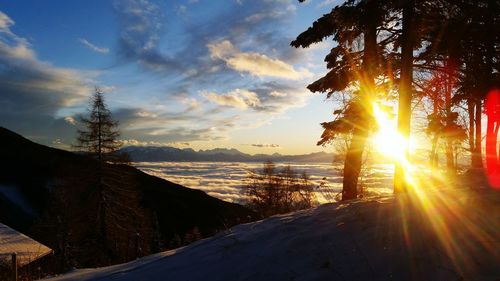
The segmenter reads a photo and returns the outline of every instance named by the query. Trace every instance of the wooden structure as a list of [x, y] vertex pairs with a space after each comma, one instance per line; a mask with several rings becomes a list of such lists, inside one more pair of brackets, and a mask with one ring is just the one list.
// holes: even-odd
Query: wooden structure
[[53, 250], [42, 244], [19, 232], [5, 225], [0, 223], [0, 261], [4, 264], [10, 264], [12, 273], [11, 276], [13, 281], [17, 281], [17, 275], [18, 269], [28, 264], [38, 260], [52, 253]]

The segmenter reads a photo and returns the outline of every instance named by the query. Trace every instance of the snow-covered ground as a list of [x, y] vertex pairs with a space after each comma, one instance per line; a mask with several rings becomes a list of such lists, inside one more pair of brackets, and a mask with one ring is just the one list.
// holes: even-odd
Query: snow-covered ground
[[124, 264], [95, 269], [81, 269], [49, 280], [270, 280], [500, 280], [500, 193], [493, 191], [450, 190], [417, 193], [410, 195], [401, 195], [396, 198], [390, 196], [323, 205], [313, 209], [274, 217], [261, 221], [237, 226], [226, 232], [182, 248], [157, 254]]

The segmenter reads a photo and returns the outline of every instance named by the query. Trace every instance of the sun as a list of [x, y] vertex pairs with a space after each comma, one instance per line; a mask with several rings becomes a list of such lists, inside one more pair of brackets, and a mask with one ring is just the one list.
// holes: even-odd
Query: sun
[[[397, 132], [396, 122], [395, 118], [391, 118], [389, 113], [381, 109], [381, 108], [375, 101], [372, 105], [373, 109], [373, 116], [377, 124], [377, 131], [376, 131], [372, 141], [377, 152], [395, 161], [401, 162], [406, 159], [406, 152], [408, 141]], [[410, 153], [413, 149], [413, 143], [410, 139]]]

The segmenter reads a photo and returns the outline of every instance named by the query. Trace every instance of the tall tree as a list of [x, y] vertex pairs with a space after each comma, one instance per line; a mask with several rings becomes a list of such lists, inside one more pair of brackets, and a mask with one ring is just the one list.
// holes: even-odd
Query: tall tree
[[331, 141], [339, 134], [347, 134], [352, 137], [346, 153], [344, 165], [342, 200], [357, 199], [358, 178], [360, 174], [363, 154], [369, 134], [373, 126], [372, 109], [372, 103], [376, 99], [377, 91], [375, 80], [382, 70], [381, 63], [382, 50], [392, 42], [393, 38], [390, 32], [378, 43], [378, 33], [384, 32], [380, 29], [384, 22], [390, 21], [387, 5], [392, 1], [369, 0], [349, 0], [340, 6], [336, 6], [330, 13], [324, 15], [291, 43], [292, 46], [306, 48], [331, 36], [337, 44], [326, 57], [327, 66], [330, 70], [326, 75], [308, 86], [309, 90], [313, 92], [327, 93], [329, 99], [333, 93], [344, 91], [351, 87], [356, 87], [353, 97], [345, 108], [335, 111], [337, 118], [330, 122], [322, 123], [324, 130], [318, 145], [322, 145]]
[[467, 106], [469, 133], [469, 149], [471, 157], [471, 166], [477, 168], [482, 167], [482, 118], [485, 95], [493, 88], [494, 81], [498, 81], [500, 37], [500, 13], [498, 1], [482, 0], [439, 0], [432, 3], [435, 16], [432, 20], [433, 24], [427, 24], [428, 28], [426, 39], [429, 43], [424, 54], [426, 61], [438, 62], [442, 65], [446, 62], [451, 62], [452, 68], [448, 67], [435, 70], [444, 73], [448, 72], [457, 81], [452, 102], [458, 103], [464, 100]]
[[[399, 134], [407, 141], [405, 152], [409, 158], [409, 147], [411, 116], [412, 83], [413, 79], [413, 62], [414, 30], [415, 0], [403, 0], [403, 7], [402, 24], [401, 39], [402, 43], [401, 50], [401, 64], [399, 90], [398, 119], [397, 125]], [[398, 193], [406, 191], [407, 187], [407, 182], [405, 174], [405, 169], [403, 163], [397, 163], [396, 166], [394, 180], [394, 192]]]
[[121, 147], [121, 143], [117, 139], [120, 134], [118, 130], [118, 122], [112, 119], [111, 114], [104, 101], [103, 92], [97, 87], [92, 97], [88, 117], [82, 117], [80, 121], [84, 125], [84, 130], [78, 130], [77, 144], [75, 147], [90, 153], [98, 159], [101, 164], [107, 160], [111, 160], [110, 156]]
[[108, 244], [109, 229], [109, 225], [116, 222], [116, 216], [111, 221], [107, 218], [113, 215], [111, 204], [113, 203], [109, 198], [109, 193], [113, 190], [117, 195], [120, 194], [120, 189], [116, 190], [115, 185], [110, 185], [107, 180], [110, 177], [106, 176], [111, 169], [107, 169], [106, 162], [114, 159], [113, 153], [117, 151], [122, 145], [117, 139], [119, 135], [118, 126], [118, 122], [112, 119], [111, 114], [104, 101], [103, 93], [97, 86], [91, 99], [89, 111], [89, 116], [80, 118], [84, 128], [78, 131], [77, 143], [76, 148], [82, 149], [90, 154], [98, 160], [97, 174], [94, 179], [89, 179], [88, 186], [92, 187], [90, 193], [97, 194], [97, 220], [99, 227], [99, 232], [97, 235], [97, 242], [101, 247], [107, 256], [112, 256], [112, 250]]

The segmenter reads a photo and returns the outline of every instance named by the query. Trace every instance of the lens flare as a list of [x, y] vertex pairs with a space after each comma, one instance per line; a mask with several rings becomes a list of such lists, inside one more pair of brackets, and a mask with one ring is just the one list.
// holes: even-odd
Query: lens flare
[[[373, 116], [377, 124], [378, 128], [373, 138], [373, 142], [376, 150], [381, 154], [389, 158], [394, 161], [403, 162], [406, 158], [406, 152], [408, 141], [404, 137], [397, 133], [396, 126], [396, 122], [393, 117], [392, 119], [389, 113], [381, 109], [381, 108], [377, 103], [373, 103]], [[410, 152], [414, 151], [414, 143], [410, 138], [409, 148]]]

